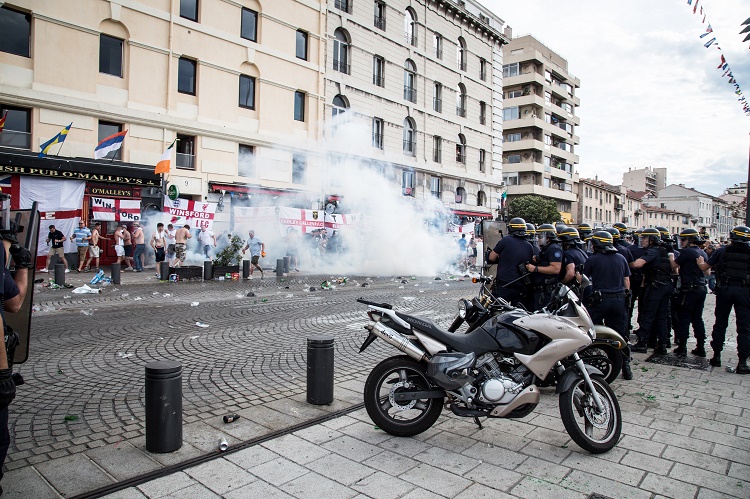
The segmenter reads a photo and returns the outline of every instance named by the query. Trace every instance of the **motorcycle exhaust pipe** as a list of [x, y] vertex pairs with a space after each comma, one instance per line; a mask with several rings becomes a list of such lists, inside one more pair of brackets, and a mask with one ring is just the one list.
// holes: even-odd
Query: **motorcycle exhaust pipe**
[[369, 331], [406, 354], [418, 361], [427, 360], [427, 353], [425, 350], [411, 342], [407, 337], [386, 326], [379, 322], [369, 325]]

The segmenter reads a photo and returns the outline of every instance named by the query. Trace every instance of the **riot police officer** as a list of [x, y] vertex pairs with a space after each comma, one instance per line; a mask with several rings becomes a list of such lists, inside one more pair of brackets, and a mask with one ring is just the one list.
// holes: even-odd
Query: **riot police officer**
[[658, 342], [654, 354], [664, 356], [667, 352], [666, 346], [669, 339], [668, 323], [670, 298], [673, 289], [671, 279], [672, 272], [667, 249], [663, 246], [660, 232], [653, 228], [646, 228], [641, 233], [640, 246], [646, 250], [643, 255], [630, 264], [630, 268], [643, 269], [644, 277], [644, 288], [642, 296], [643, 304], [642, 308], [639, 312], [639, 322], [638, 341], [631, 349], [635, 352], [646, 353], [652, 327]]
[[565, 227], [558, 236], [561, 242], [563, 249], [563, 258], [561, 270], [559, 278], [561, 282], [569, 285], [574, 281], [576, 272], [581, 270], [588, 257], [587, 253], [578, 247], [580, 240], [578, 232], [574, 227]]
[[[596, 231], [591, 236], [593, 253], [586, 261], [582, 272], [590, 278], [592, 285], [592, 293], [587, 308], [594, 324], [603, 324], [613, 329], [626, 338], [627, 331], [626, 318], [626, 294], [630, 286], [629, 278], [630, 274], [629, 264], [613, 245], [612, 235], [607, 231]], [[632, 372], [630, 366], [630, 357], [629, 350], [623, 353], [624, 361], [622, 370], [623, 376], [626, 380], [632, 379]]]
[[585, 251], [587, 246], [586, 242], [593, 232], [592, 227], [586, 223], [582, 223], [578, 225], [578, 229], [579, 235], [581, 242], [578, 243], [579, 248]]
[[670, 257], [670, 262], [673, 270], [679, 270], [679, 292], [677, 296], [678, 307], [676, 327], [677, 339], [677, 348], [672, 352], [683, 356], [687, 354], [687, 343], [690, 325], [692, 324], [697, 344], [695, 349], [691, 353], [700, 357], [706, 357], [705, 346], [706, 333], [702, 315], [707, 292], [704, 271], [699, 268], [697, 262], [698, 257], [708, 260], [707, 256], [699, 246], [704, 242], [697, 230], [693, 228], [686, 228], [679, 234], [680, 242], [680, 251], [678, 255]]
[[730, 233], [731, 244], [715, 250], [706, 263], [700, 256], [696, 261], [703, 271], [715, 267], [717, 277], [716, 294], [715, 322], [712, 332], [711, 346], [714, 352], [713, 358], [709, 362], [714, 366], [721, 366], [721, 353], [723, 349], [728, 322], [732, 307], [734, 307], [737, 327], [737, 344], [739, 361], [736, 372], [740, 374], [750, 374], [750, 368], [747, 363], [750, 353], [750, 229], [746, 226], [736, 226]]
[[535, 226], [531, 223], [526, 222], [527, 234], [527, 240], [534, 248], [536, 254], [538, 254], [538, 247], [536, 239], [536, 231]]
[[522, 271], [525, 263], [532, 261], [534, 254], [531, 244], [526, 240], [527, 234], [526, 221], [519, 217], [510, 220], [508, 224], [508, 237], [502, 238], [488, 255], [487, 261], [491, 263], [497, 262], [497, 276], [495, 283], [494, 295], [504, 299], [512, 304], [517, 304], [521, 303], [524, 284]]
[[621, 244], [621, 236], [620, 232], [617, 228], [611, 227], [604, 229], [612, 236], [613, 242], [613, 247], [625, 258], [628, 263], [635, 261], [629, 249], [626, 245]]
[[[639, 317], [643, 300], [639, 299], [643, 289], [643, 274], [642, 269], [638, 269], [631, 267], [631, 274], [630, 279], [631, 289], [631, 294], [628, 312], [628, 325], [629, 329], [632, 329], [632, 317], [635, 306], [636, 300], [638, 301], [639, 313]], [[629, 249], [633, 257], [634, 261], [641, 257], [646, 251], [638, 245], [642, 230], [638, 229], [634, 232], [635, 244], [631, 244], [628, 249]]]
[[539, 256], [535, 257], [533, 262], [526, 265], [528, 272], [532, 273], [532, 282], [534, 285], [534, 295], [533, 310], [539, 310], [548, 304], [555, 286], [558, 282], [558, 277], [562, 267], [562, 259], [563, 253], [562, 249], [558, 243], [557, 233], [555, 227], [551, 224], [542, 224], [537, 229], [537, 238], [540, 248]]
[[[678, 276], [673, 272], [671, 279], [673, 290], [670, 300], [670, 313], [668, 317], [668, 332], [674, 331], [675, 337], [675, 343], [677, 340], [677, 331], [678, 315], [680, 307], [680, 303], [678, 299], [677, 287], [678, 283]], [[667, 253], [674, 253], [676, 257], [678, 253], [676, 246], [676, 241], [669, 232], [667, 228], [660, 226], [655, 227], [660, 233], [663, 247], [666, 249]], [[671, 349], [671, 335], [669, 333], [666, 347]], [[656, 339], [652, 332], [651, 342], [655, 343]]]

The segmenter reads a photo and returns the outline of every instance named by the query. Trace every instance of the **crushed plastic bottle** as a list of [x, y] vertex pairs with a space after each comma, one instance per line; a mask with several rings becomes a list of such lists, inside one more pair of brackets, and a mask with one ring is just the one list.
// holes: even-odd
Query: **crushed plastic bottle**
[[208, 328], [209, 326], [210, 325], [200, 322], [196, 322], [195, 325], [202, 328]]
[[82, 309], [80, 312], [82, 315], [91, 316], [94, 314], [94, 310], [92, 309]]
[[131, 353], [127, 353], [119, 352], [117, 353], [118, 357], [123, 358], [127, 358], [133, 356], [133, 354]]
[[197, 302], [191, 302], [191, 307], [196, 307], [200, 305], [200, 303], [196, 301]]

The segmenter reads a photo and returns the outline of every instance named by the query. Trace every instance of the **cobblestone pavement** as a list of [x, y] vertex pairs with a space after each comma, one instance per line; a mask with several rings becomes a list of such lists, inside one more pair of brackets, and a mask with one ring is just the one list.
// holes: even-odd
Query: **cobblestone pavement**
[[[366, 316], [356, 297], [388, 302], [446, 325], [453, 317], [456, 298], [472, 295], [476, 288], [466, 281], [399, 278], [352, 279], [330, 291], [319, 290], [323, 277], [315, 276], [235, 282], [160, 283], [145, 276], [128, 274], [120, 286], [108, 286], [101, 295], [75, 295], [66, 290], [37, 291], [30, 360], [19, 369], [27, 380], [11, 408], [12, 443], [3, 484], [8, 497], [69, 497], [214, 451], [219, 434], [227, 436], [231, 445], [360, 403], [364, 379], [374, 363], [397, 352], [379, 341], [359, 356]], [[583, 496], [595, 492], [611, 497], [750, 497], [750, 379], [717, 369], [707, 372], [646, 363], [644, 354], [635, 356], [635, 381], [613, 383], [623, 410], [623, 439], [611, 453], [595, 457], [582, 452], [564, 433], [553, 392], [548, 392], [535, 412], [523, 420], [490, 420], [480, 432], [471, 421], [444, 415], [433, 429], [414, 439], [392, 438], [375, 428], [362, 410], [112, 495], [116, 497], [190, 497], [321, 496], [423, 497], [435, 494], [452, 497], [507, 496]], [[184, 446], [170, 455], [145, 452], [143, 396], [143, 364], [164, 358], [183, 363]], [[336, 338], [335, 402], [329, 407], [305, 404], [305, 339], [312, 334], [330, 334]], [[736, 363], [732, 320], [724, 363]], [[241, 420], [226, 426], [220, 417], [228, 413], [240, 413]], [[714, 299], [710, 295], [704, 316], [710, 331]], [[68, 276], [68, 283], [81, 284], [85, 276]]]

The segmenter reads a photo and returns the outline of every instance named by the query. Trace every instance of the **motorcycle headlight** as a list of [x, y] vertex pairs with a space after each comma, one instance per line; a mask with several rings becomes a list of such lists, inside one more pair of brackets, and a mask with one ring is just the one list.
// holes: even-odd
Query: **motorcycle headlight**
[[471, 308], [472, 307], [471, 303], [464, 299], [460, 299], [458, 303], [458, 314], [461, 319], [466, 319], [468, 312]]

